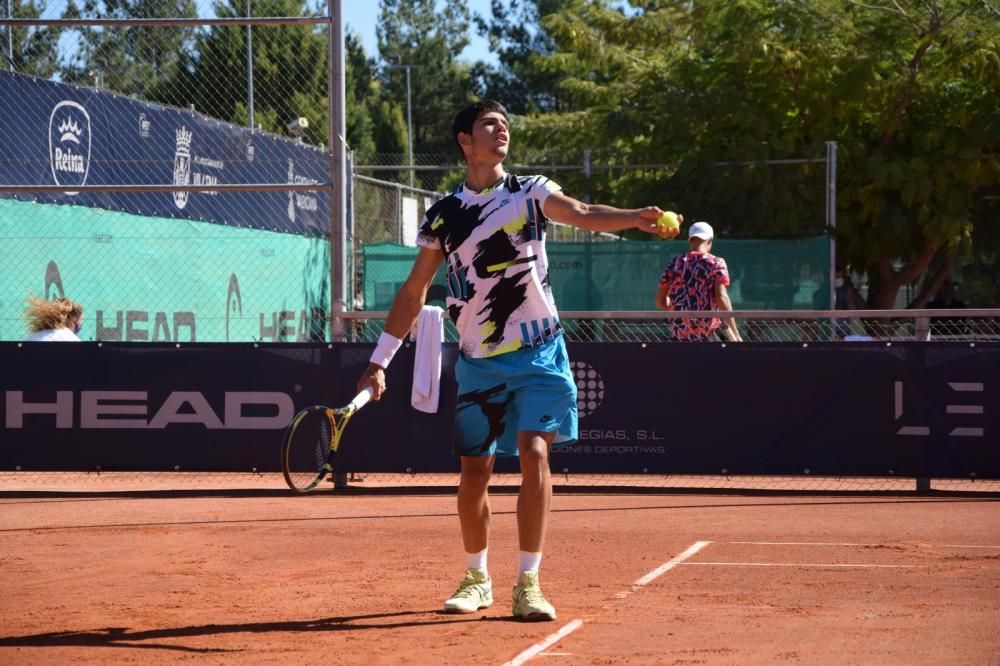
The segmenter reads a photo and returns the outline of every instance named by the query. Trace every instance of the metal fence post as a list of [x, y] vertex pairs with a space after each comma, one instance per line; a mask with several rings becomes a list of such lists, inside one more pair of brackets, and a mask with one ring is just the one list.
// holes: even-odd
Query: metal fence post
[[331, 255], [330, 276], [331, 294], [331, 339], [336, 342], [344, 339], [343, 321], [340, 316], [346, 305], [345, 271], [346, 191], [346, 147], [344, 45], [343, 14], [341, 0], [328, 0], [329, 19], [328, 24], [328, 138], [330, 167], [331, 193], [329, 224]]
[[[826, 141], [826, 224], [829, 241], [829, 286], [830, 310], [836, 310], [836, 289], [835, 285], [836, 265], [836, 192], [837, 176], [836, 172], [837, 162], [837, 143], [833, 141]], [[830, 323], [830, 340], [837, 340], [836, 320], [832, 319]]]
[[929, 317], [915, 317], [915, 340], [922, 341], [929, 341], [931, 336], [930, 337]]

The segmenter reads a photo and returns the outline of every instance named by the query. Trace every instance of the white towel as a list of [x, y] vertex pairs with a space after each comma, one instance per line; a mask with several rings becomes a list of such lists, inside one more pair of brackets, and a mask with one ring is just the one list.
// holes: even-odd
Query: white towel
[[424, 306], [419, 313], [415, 328], [410, 335], [411, 339], [416, 337], [411, 404], [415, 409], [428, 413], [434, 413], [438, 410], [440, 378], [442, 359], [442, 344], [444, 337], [443, 318], [444, 312], [442, 308], [435, 306]]

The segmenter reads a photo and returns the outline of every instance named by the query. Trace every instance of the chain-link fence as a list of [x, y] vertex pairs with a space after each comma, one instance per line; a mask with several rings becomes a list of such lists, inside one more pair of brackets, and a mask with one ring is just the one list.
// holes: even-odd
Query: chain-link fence
[[[513, 153], [504, 164], [513, 174], [543, 174], [561, 185], [569, 195], [585, 200], [627, 206], [655, 205], [684, 212], [689, 221], [709, 220], [718, 234], [714, 251], [730, 261], [732, 280], [731, 297], [737, 308], [788, 310], [825, 309], [832, 306], [833, 241], [827, 230], [835, 224], [834, 207], [836, 145], [831, 143], [805, 157], [779, 158], [767, 153], [736, 155], [737, 159], [686, 164], [624, 164], [598, 150], [585, 150], [579, 162], [523, 162]], [[355, 190], [379, 188], [380, 210], [386, 212], [379, 225], [359, 220], [354, 238], [356, 309], [385, 310], [407, 274], [417, 250], [409, 250], [416, 235], [417, 210], [426, 210], [438, 195], [402, 184], [411, 177], [439, 191], [460, 187], [465, 172], [451, 154], [356, 154], [355, 159]], [[673, 242], [629, 240], [595, 249], [590, 242], [623, 239], [619, 234], [590, 234], [570, 226], [549, 222], [546, 229], [553, 291], [560, 306], [569, 310], [645, 310], [652, 304], [657, 279], [665, 263], [688, 248], [683, 239]], [[557, 160], [560, 155], [537, 151], [521, 151], [522, 156]], [[436, 277], [431, 296], [444, 292], [444, 271]]]
[[[828, 477], [805, 474], [794, 476], [736, 475], [728, 474], [685, 475], [659, 474], [584, 474], [553, 468], [552, 475], [555, 491], [561, 493], [584, 492], [673, 493], [696, 492], [748, 493], [887, 494], [912, 494], [916, 492], [970, 496], [983, 495], [994, 496], [1000, 492], [1000, 481], [989, 479], [919, 479], [904, 477]], [[236, 491], [286, 495], [291, 492], [280, 473], [260, 473], [255, 470], [225, 473], [190, 472], [180, 470], [173, 472], [64, 472], [0, 471], [0, 492], [147, 493], [184, 491], [207, 494]], [[322, 486], [346, 494], [383, 493], [388, 492], [455, 493], [459, 482], [459, 473], [353, 473], [328, 477]], [[491, 491], [516, 492], [521, 481], [520, 475], [497, 473], [490, 478]]]
[[15, 22], [7, 22], [6, 67], [0, 71], [0, 111], [6, 122], [0, 141], [0, 339], [22, 340], [28, 324], [23, 313], [28, 297], [69, 296], [85, 306], [82, 339], [121, 341], [305, 341], [326, 339], [331, 305], [331, 220], [330, 159], [323, 146], [328, 140], [329, 19], [321, 16], [253, 17], [250, 4], [180, 5], [16, 5]]
[[[832, 223], [832, 195], [836, 181], [836, 144], [801, 148], [798, 155], [784, 155], [766, 146], [754, 146], [748, 150], [735, 150], [725, 159], [695, 159], [681, 163], [625, 163], [604, 148], [587, 149], [570, 158], [552, 151], [514, 148], [505, 163], [507, 170], [518, 175], [542, 174], [557, 182], [567, 194], [584, 201], [629, 207], [651, 205], [683, 212], [690, 218], [710, 221], [720, 237], [771, 239], [803, 238], [825, 234]], [[412, 175], [417, 187], [447, 192], [461, 183], [465, 173], [457, 155], [442, 153], [419, 153], [412, 156], [391, 153], [363, 154], [354, 155], [356, 172], [380, 180], [409, 184]]]
[[[328, 339], [340, 285], [345, 285], [347, 308], [379, 309], [399, 285], [398, 266], [382, 277], [367, 267], [368, 249], [384, 243], [411, 248], [418, 223], [430, 202], [462, 181], [457, 155], [359, 155], [348, 203], [350, 251], [340, 255], [333, 237], [340, 233], [328, 150], [331, 119], [330, 19], [314, 11], [298, 16], [266, 16], [295, 9], [242, 2], [79, 6], [64, 0], [29, 4], [11, 1], [9, 18], [0, 18], [8, 38], [0, 76], [0, 112], [8, 122], [0, 139], [0, 340], [20, 340], [28, 332], [24, 311], [28, 297], [70, 296], [85, 306], [82, 339], [105, 341], [312, 341]], [[739, 156], [735, 161], [677, 165], [620, 164], [599, 149], [584, 152], [577, 163], [547, 149], [515, 151], [508, 163], [511, 171], [549, 174], [573, 196], [627, 205], [655, 202], [712, 221], [720, 234], [753, 228], [759, 237], [822, 234], [830, 163], [819, 155], [779, 161], [763, 153]], [[812, 255], [806, 265], [754, 270], [762, 288], [747, 284], [745, 306], [790, 307], [823, 290], [830, 266]], [[613, 301], [600, 291], [617, 288], [585, 264], [556, 258], [555, 272], [562, 270], [573, 289], [587, 288], [563, 306], [598, 310]], [[547, 236], [555, 245], [619, 239], [616, 234], [592, 234], [553, 222]], [[741, 211], [739, 229], [711, 207], [723, 201]], [[755, 213], [771, 207], [799, 222], [788, 225]], [[614, 191], [628, 191], [637, 201], [610, 200]], [[729, 196], [744, 186], [753, 193], [738, 202]], [[628, 258], [605, 254], [612, 263], [627, 264]]]
[[[966, 310], [899, 310], [799, 311], [774, 312], [770, 311], [699, 311], [697, 320], [707, 322], [731, 317], [739, 328], [743, 342], [788, 343], [834, 342], [876, 342], [887, 343], [909, 341], [940, 342], [1000, 342], [1000, 309]], [[567, 340], [571, 342], [726, 344], [721, 336], [708, 340], [679, 340], [673, 333], [672, 322], [693, 318], [689, 312], [562, 311], [560, 317]], [[382, 330], [387, 312], [347, 312], [350, 340], [357, 342], [376, 342]], [[457, 332], [449, 321], [445, 321], [445, 340], [452, 342], [457, 341]]]

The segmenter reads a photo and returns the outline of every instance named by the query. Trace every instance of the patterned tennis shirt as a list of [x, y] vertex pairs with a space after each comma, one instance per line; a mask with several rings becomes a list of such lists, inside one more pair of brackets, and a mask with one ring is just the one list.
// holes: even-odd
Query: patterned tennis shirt
[[[730, 287], [730, 277], [727, 265], [723, 258], [707, 253], [690, 251], [674, 258], [664, 269], [660, 278], [660, 285], [668, 288], [667, 293], [675, 310], [682, 311], [713, 310], [717, 309], [714, 296], [716, 283], [720, 283], [727, 287]], [[710, 338], [721, 325], [720, 318], [672, 318], [670, 326], [673, 336], [679, 340], [702, 340]]]
[[418, 246], [444, 250], [446, 263], [447, 309], [459, 335], [459, 348], [467, 357], [484, 358], [538, 345], [557, 336], [561, 328], [549, 280], [545, 242], [547, 219], [542, 212], [542, 204], [550, 194], [562, 190], [557, 184], [542, 175], [521, 177], [506, 174], [492, 187], [479, 193], [462, 186], [438, 201], [426, 212], [417, 239]]

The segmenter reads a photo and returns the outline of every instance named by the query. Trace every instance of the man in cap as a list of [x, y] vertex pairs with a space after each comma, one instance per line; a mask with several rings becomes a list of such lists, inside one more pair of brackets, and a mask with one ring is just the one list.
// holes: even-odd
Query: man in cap
[[[691, 225], [688, 233], [689, 251], [673, 258], [666, 266], [662, 272], [656, 298], [656, 307], [667, 311], [678, 311], [733, 310], [727, 289], [730, 285], [730, 275], [724, 259], [711, 253], [715, 233], [709, 223], [701, 221]], [[720, 334], [724, 340], [736, 342], [742, 340], [734, 318], [721, 319], [716, 317], [696, 319], [686, 318], [671, 318], [671, 333], [677, 341], [702, 341], [718, 339]]]

